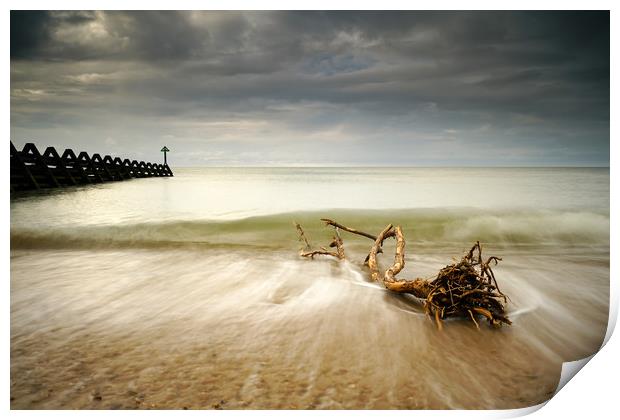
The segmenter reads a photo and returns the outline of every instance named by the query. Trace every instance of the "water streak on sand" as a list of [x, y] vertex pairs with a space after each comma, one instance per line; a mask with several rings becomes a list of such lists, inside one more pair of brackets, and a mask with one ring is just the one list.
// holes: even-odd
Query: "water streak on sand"
[[[11, 408], [514, 408], [536, 404], [550, 397], [559, 379], [561, 362], [584, 357], [597, 350], [605, 333], [609, 298], [609, 213], [605, 170], [434, 170], [299, 170], [179, 170], [164, 184], [141, 180], [49, 194], [15, 197], [11, 203]], [[483, 326], [479, 332], [469, 321], [452, 320], [440, 334], [415, 298], [391, 294], [377, 284], [370, 284], [363, 262], [371, 241], [343, 233], [348, 261], [343, 263], [324, 258], [301, 260], [293, 220], [303, 224], [313, 244], [326, 245], [331, 233], [317, 221], [324, 215], [370, 232], [380, 231], [388, 222], [402, 224], [408, 241], [404, 278], [429, 277], [471, 247], [471, 241], [482, 240], [486, 253], [504, 257], [495, 270], [502, 289], [510, 298], [507, 309], [515, 324], [497, 331]], [[378, 194], [388, 194], [395, 180], [406, 176], [409, 197], [400, 210], [365, 207]], [[465, 187], [473, 180], [486, 186], [485, 196], [503, 198], [503, 206], [481, 205], [480, 196]], [[384, 266], [392, 261], [392, 241], [380, 259]], [[458, 193], [459, 205], [444, 196]], [[503, 190], [508, 180], [513, 180], [510, 195]]]

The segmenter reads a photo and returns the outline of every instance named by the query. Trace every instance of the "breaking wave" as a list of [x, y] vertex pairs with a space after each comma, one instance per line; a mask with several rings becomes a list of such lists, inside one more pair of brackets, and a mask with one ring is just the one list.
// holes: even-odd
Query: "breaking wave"
[[[378, 232], [389, 223], [402, 225], [408, 242], [429, 245], [437, 245], [476, 241], [500, 245], [609, 245], [609, 214], [604, 212], [544, 210], [538, 211], [485, 211], [469, 209], [416, 209], [412, 210], [367, 211], [351, 210], [329, 210], [318, 212], [296, 212], [252, 217], [230, 221], [202, 220], [112, 225], [98, 225], [33, 228], [11, 227], [11, 248], [16, 249], [43, 248], [155, 248], [178, 247], [239, 247], [285, 249], [295, 249], [297, 240], [297, 235], [293, 226], [294, 221], [301, 223], [309, 237], [321, 243], [331, 234], [318, 219], [322, 217], [329, 217], [343, 224], [372, 233]], [[348, 236], [347, 241], [368, 241], [362, 238]]]

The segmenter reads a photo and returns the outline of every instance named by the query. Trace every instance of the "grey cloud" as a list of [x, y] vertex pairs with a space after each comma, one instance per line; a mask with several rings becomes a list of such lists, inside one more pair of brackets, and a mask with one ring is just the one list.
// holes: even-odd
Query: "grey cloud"
[[[505, 164], [609, 164], [609, 12], [85, 12], [11, 12], [11, 18], [11, 136], [17, 144], [24, 137], [43, 137], [51, 143], [66, 142], [107, 146], [114, 142], [143, 154], [162, 141], [171, 142], [188, 164], [204, 163], [199, 151], [183, 152], [184, 148], [205, 148], [205, 156], [222, 158], [234, 151], [247, 157], [263, 153], [266, 160], [318, 162], [350, 158], [352, 164], [386, 164], [390, 159], [405, 164], [446, 163], [438, 157], [446, 147], [458, 147], [463, 164], [482, 164], [471, 148], [483, 147]], [[404, 150], [397, 158], [386, 152], [392, 146]], [[342, 156], [334, 157], [320, 150], [339, 150]], [[240, 153], [250, 147], [255, 153]]]
[[44, 46], [48, 40], [49, 32], [48, 13], [44, 11], [17, 11], [11, 10], [11, 17], [10, 44], [11, 58], [24, 58], [29, 56], [38, 54]]

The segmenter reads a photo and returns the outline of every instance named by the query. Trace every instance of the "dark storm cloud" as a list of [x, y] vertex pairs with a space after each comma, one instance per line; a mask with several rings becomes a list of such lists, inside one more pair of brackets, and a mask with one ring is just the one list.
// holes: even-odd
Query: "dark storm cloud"
[[[490, 161], [500, 164], [609, 164], [609, 12], [99, 12], [12, 12], [11, 17], [11, 73], [12, 137], [44, 137], [53, 143], [112, 146], [142, 153], [163, 141], [174, 145], [182, 164], [223, 163], [220, 156], [254, 156], [227, 163], [289, 163], [414, 164], [479, 164]], [[401, 150], [398, 159], [382, 154], [388, 144]], [[456, 152], [451, 160], [439, 159], [447, 147]], [[328, 155], [338, 149], [342, 156]]]
[[54, 29], [64, 25], [82, 25], [92, 21], [96, 18], [93, 12], [58, 12], [54, 13], [47, 11], [27, 11], [11, 10], [11, 58], [37, 58], [45, 55], [46, 48], [53, 47], [51, 37]]
[[11, 58], [22, 58], [39, 54], [44, 43], [48, 41], [49, 36], [48, 17], [48, 13], [44, 11], [11, 11], [10, 46], [11, 54]]

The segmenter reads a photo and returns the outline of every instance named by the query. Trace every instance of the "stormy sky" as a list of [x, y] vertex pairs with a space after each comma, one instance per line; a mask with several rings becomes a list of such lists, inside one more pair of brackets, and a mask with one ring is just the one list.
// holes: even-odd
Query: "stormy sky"
[[172, 166], [246, 165], [389, 166], [609, 166], [609, 12], [185, 12], [99, 12], [11, 11], [11, 140], [19, 147], [29, 140], [44, 148], [49, 145], [153, 161], [161, 161], [159, 150], [165, 143], [172, 151], [168, 156]]

